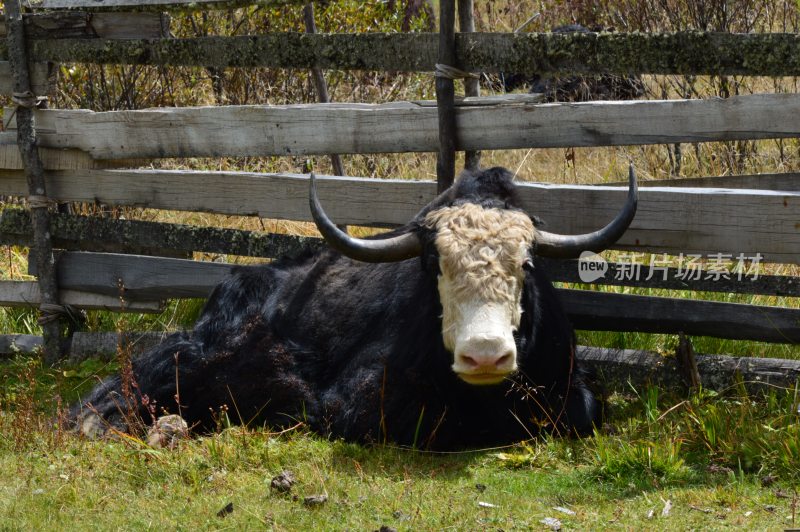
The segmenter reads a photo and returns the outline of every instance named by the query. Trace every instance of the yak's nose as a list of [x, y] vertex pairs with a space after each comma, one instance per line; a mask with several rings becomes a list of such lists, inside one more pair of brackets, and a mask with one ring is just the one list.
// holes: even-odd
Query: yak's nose
[[469, 337], [457, 346], [453, 369], [460, 377], [468, 382], [492, 384], [501, 381], [504, 376], [516, 370], [516, 347], [512, 338], [484, 334]]

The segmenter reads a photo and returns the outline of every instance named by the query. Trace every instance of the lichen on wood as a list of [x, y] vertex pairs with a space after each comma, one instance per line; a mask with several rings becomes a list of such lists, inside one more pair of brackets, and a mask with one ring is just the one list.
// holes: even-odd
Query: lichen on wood
[[[61, 214], [53, 214], [51, 218], [51, 229], [55, 246], [69, 250], [115, 252], [173, 257], [184, 256], [195, 251], [257, 257], [272, 258], [296, 254], [321, 247], [322, 239], [290, 235], [261, 233], [239, 230], [131, 220], [118, 220]], [[19, 245], [30, 245], [32, 241], [32, 227], [29, 213], [23, 209], [8, 208], [0, 216], [0, 242]]]
[[[539, 33], [521, 34], [499, 33], [461, 33], [456, 35], [456, 66], [468, 71], [534, 73], [568, 73], [733, 74], [767, 76], [800, 76], [800, 34], [736, 34], [705, 32], [649, 33], [606, 33]], [[321, 68], [354, 70], [432, 71], [436, 61], [437, 35], [429, 33], [404, 34], [396, 33], [327, 34], [277, 33], [256, 36], [208, 37], [181, 39], [138, 40], [74, 39], [32, 41], [32, 59], [39, 61], [230, 67]]]
[[702, 74], [734, 74], [768, 76], [787, 76], [800, 74], [800, 36], [793, 34], [738, 34], [711, 32], [688, 31], [671, 33], [540, 33], [518, 34], [461, 34], [458, 41], [459, 60], [472, 70], [485, 70], [493, 65], [503, 72], [534, 73], [603, 73], [634, 74], [638, 73], [695, 75]]
[[[284, 5], [297, 5], [307, 3], [309, 0], [25, 0], [25, 6], [36, 10], [51, 9], [71, 9], [106, 12], [149, 11], [160, 11], [189, 12], [215, 9], [224, 10], [254, 6], [273, 7]], [[328, 2], [322, 0], [322, 5]]]
[[[39, 205], [33, 205], [31, 211], [33, 235], [33, 244], [36, 250], [38, 277], [42, 309], [46, 304], [53, 308], [59, 308], [59, 299], [55, 260], [52, 247], [44, 168], [37, 147], [37, 137], [34, 120], [34, 110], [28, 105], [18, 105], [16, 109], [17, 127], [17, 142], [23, 163], [30, 196], [37, 198]], [[32, 94], [32, 86], [29, 74], [29, 58], [19, 0], [7, 0], [4, 5], [8, 32], [9, 58], [14, 79], [14, 92], [22, 96]], [[43, 357], [46, 363], [52, 364], [58, 361], [61, 355], [61, 319], [42, 313], [42, 324], [44, 343]]]

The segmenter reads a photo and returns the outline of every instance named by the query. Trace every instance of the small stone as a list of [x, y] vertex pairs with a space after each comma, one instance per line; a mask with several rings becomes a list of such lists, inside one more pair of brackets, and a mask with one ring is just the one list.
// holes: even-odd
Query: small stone
[[323, 495], [317, 495], [304, 497], [303, 504], [308, 507], [313, 507], [320, 506], [327, 502], [328, 498], [327, 495], [321, 494]]
[[762, 486], [764, 487], [768, 487], [775, 483], [776, 479], [777, 481], [777, 476], [773, 475], [766, 475], [762, 477], [761, 477], [760, 481]]
[[496, 508], [499, 506], [488, 502], [480, 501], [477, 502], [478, 506], [484, 508]]
[[570, 509], [564, 507], [556, 506], [558, 507], [553, 507], [553, 510], [563, 513], [567, 515], [576, 515], [576, 512]]
[[288, 493], [296, 481], [294, 475], [291, 471], [286, 470], [271, 479], [270, 488], [280, 493]]
[[712, 464], [707, 467], [707, 471], [710, 473], [733, 474], [733, 470], [729, 467], [723, 466], [716, 464]]
[[189, 434], [188, 424], [180, 415], [167, 415], [158, 418], [155, 423], [148, 431], [147, 440], [148, 445], [155, 448], [163, 448], [174, 449], [180, 440], [188, 438]]
[[539, 521], [544, 525], [548, 527], [552, 530], [557, 531], [561, 530], [563, 524], [557, 518], [547, 517]]

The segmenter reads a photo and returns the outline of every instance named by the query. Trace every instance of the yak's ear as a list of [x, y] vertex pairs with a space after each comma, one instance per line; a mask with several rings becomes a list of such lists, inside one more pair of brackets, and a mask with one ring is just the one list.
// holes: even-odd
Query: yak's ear
[[439, 263], [439, 255], [435, 245], [435, 240], [436, 232], [428, 227], [422, 226], [417, 226], [416, 231], [422, 245], [422, 251], [420, 257], [421, 265], [424, 271], [432, 275], [437, 276], [441, 273]]

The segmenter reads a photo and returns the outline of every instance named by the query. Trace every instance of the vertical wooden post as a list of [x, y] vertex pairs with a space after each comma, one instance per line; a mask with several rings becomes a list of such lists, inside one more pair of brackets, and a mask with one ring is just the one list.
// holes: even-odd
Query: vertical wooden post
[[[459, 29], [461, 33], [470, 33], [475, 32], [474, 11], [474, 4], [473, 0], [458, 0]], [[473, 78], [464, 78], [465, 97], [475, 97], [480, 96], [480, 90], [479, 79]], [[465, 152], [465, 168], [471, 170], [479, 170], [481, 153], [479, 150]]]
[[[321, 68], [316, 67], [312, 69], [312, 76], [319, 103], [330, 103], [330, 98], [327, 89], [327, 85]], [[303, 7], [304, 20], [306, 32], [312, 34], [317, 32], [314, 17], [314, 7], [311, 2]], [[342, 160], [339, 154], [331, 154], [330, 157], [335, 175], [345, 176]]]
[[[437, 75], [435, 83], [438, 109], [439, 137], [440, 146], [437, 161], [437, 180], [439, 193], [443, 191], [453, 183], [455, 174], [455, 152], [457, 143], [456, 134], [454, 95], [455, 97], [454, 80], [449, 77]], [[455, 0], [440, 0], [439, 37], [438, 63], [445, 66], [454, 67], [456, 62], [455, 51]]]
[[29, 199], [34, 237], [34, 246], [39, 288], [41, 293], [41, 309], [48, 310], [40, 319], [43, 328], [44, 342], [44, 351], [43, 356], [46, 363], [52, 364], [58, 361], [61, 355], [61, 324], [53, 310], [59, 308], [56, 271], [51, 239], [49, 213], [49, 202], [47, 198], [43, 166], [38, 152], [34, 119], [35, 95], [32, 93], [20, 0], [5, 0], [5, 9], [7, 29], [8, 55], [14, 81], [14, 100], [16, 104], [17, 140], [29, 189]]

